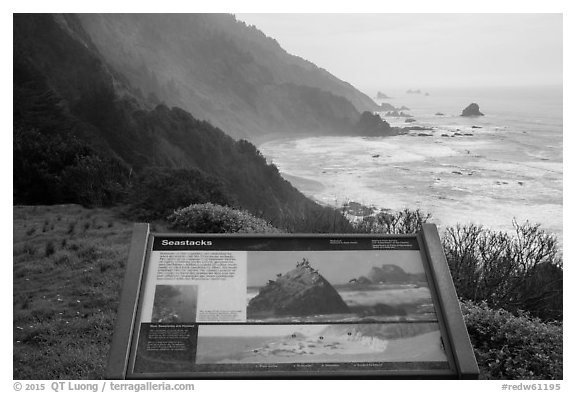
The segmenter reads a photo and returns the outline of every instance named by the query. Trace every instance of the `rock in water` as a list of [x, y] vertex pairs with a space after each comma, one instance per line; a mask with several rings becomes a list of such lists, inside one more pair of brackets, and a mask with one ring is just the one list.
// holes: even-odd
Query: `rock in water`
[[366, 111], [361, 114], [359, 121], [356, 123], [355, 127], [359, 135], [366, 136], [382, 136], [387, 134], [391, 132], [391, 128], [389, 123], [382, 119], [379, 115], [375, 114]]
[[284, 274], [273, 281], [269, 281], [267, 285], [261, 289], [258, 295], [250, 300], [247, 309], [247, 318], [255, 318], [279, 316], [304, 316], [320, 314], [326, 314], [347, 313], [351, 311], [335, 289], [326, 279], [310, 266], [307, 260], [297, 263], [297, 268]]
[[462, 112], [461, 116], [467, 117], [484, 116], [484, 114], [480, 112], [479, 107], [479, 105], [475, 103], [472, 103], [466, 107]]
[[394, 264], [384, 264], [380, 267], [376, 266], [372, 267], [366, 276], [362, 276], [357, 279], [350, 280], [351, 284], [397, 284], [421, 283], [426, 282], [426, 277], [424, 273], [408, 273], [403, 269], [401, 267]]
[[385, 264], [380, 267], [373, 267], [368, 274], [368, 278], [371, 282], [376, 283], [382, 282], [385, 283], [396, 283], [409, 282], [410, 278], [408, 274], [400, 267], [396, 265], [392, 264]]
[[377, 99], [387, 99], [392, 98], [388, 96], [384, 93], [379, 91], [378, 92], [376, 96]]
[[397, 109], [392, 105], [384, 102], [380, 104], [380, 108], [378, 108], [382, 111], [392, 111]]

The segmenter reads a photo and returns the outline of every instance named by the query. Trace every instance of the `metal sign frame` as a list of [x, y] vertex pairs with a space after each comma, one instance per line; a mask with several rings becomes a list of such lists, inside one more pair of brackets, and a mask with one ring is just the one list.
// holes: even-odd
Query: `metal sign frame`
[[[420, 232], [408, 235], [344, 234], [185, 234], [151, 233], [148, 224], [134, 224], [130, 249], [107, 366], [106, 375], [107, 379], [162, 379], [215, 378], [258, 378], [289, 377], [307, 378], [328, 377], [332, 378], [343, 377], [370, 377], [402, 379], [418, 378], [427, 379], [478, 379], [479, 371], [460, 308], [458, 299], [443, 250], [436, 226], [432, 224], [424, 224]], [[133, 368], [136, 349], [136, 340], [143, 287], [147, 272], [147, 266], [155, 237], [166, 237], [198, 239], [208, 237], [221, 239], [274, 238], [306, 239], [329, 238], [345, 239], [350, 238], [415, 239], [418, 244], [440, 328], [442, 340], [449, 364], [449, 369], [428, 370], [414, 369], [385, 369], [366, 371], [347, 371], [340, 375], [333, 373], [314, 373], [303, 371], [269, 371], [258, 373], [241, 371], [217, 372], [133, 373]]]

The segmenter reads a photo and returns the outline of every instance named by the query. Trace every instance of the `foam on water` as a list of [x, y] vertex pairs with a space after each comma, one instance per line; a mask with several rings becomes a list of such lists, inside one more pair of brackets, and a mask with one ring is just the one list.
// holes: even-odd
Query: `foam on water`
[[[323, 203], [338, 206], [349, 200], [389, 209], [418, 208], [432, 213], [434, 221], [441, 225], [472, 222], [500, 230], [512, 230], [512, 219], [542, 224], [543, 228], [558, 235], [562, 239], [562, 192], [563, 188], [562, 145], [562, 119], [557, 110], [561, 105], [561, 90], [558, 103], [548, 91], [543, 99], [536, 94], [528, 95], [520, 91], [515, 97], [510, 90], [503, 98], [498, 91], [490, 92], [483, 91], [481, 95], [487, 105], [480, 104], [485, 117], [471, 119], [459, 117], [455, 106], [462, 108], [473, 100], [454, 95], [422, 97], [397, 97], [393, 105], [408, 105], [417, 122], [409, 124], [433, 127], [432, 131], [413, 131], [406, 135], [381, 138], [349, 137], [315, 137], [269, 142], [259, 146], [262, 153], [284, 173], [293, 176], [292, 180], [301, 191]], [[314, 180], [315, 187], [309, 190], [306, 183], [299, 184], [298, 178]], [[446, 116], [434, 116], [437, 111], [445, 112]], [[433, 136], [418, 136], [420, 132]], [[504, 106], [495, 106], [494, 101]]]

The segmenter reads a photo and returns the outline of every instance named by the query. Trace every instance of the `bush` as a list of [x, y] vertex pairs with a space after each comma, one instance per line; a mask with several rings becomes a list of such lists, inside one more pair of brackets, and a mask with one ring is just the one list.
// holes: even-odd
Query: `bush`
[[132, 218], [149, 220], [164, 219], [176, 209], [195, 204], [210, 202], [225, 205], [231, 203], [221, 183], [217, 180], [199, 169], [147, 168], [137, 176], [129, 196], [130, 208], [128, 213]]
[[175, 211], [175, 212], [167, 218], [173, 229], [196, 233], [278, 233], [280, 231], [262, 219], [256, 218], [247, 212], [209, 203], [204, 204], [195, 204]]
[[464, 299], [476, 301], [485, 300], [492, 308], [502, 308], [512, 311], [523, 310], [545, 319], [562, 319], [562, 259], [558, 249], [557, 237], [548, 234], [537, 225], [533, 225], [527, 222], [521, 225], [514, 221], [515, 234], [496, 232], [473, 224], [462, 226], [450, 227], [446, 229], [443, 238], [444, 249], [458, 295]]
[[45, 256], [48, 257], [55, 253], [55, 247], [53, 242], [51, 241], [50, 241], [46, 243], [45, 248]]
[[423, 212], [419, 209], [413, 210], [406, 208], [404, 210], [393, 213], [383, 212], [379, 213], [374, 216], [369, 216], [364, 218], [356, 224], [356, 231], [363, 233], [375, 233], [398, 234], [409, 234], [417, 232], [421, 230], [422, 224], [426, 223], [430, 218], [432, 214]]
[[481, 378], [486, 379], [563, 379], [563, 358], [562, 323], [545, 323], [537, 318], [532, 318], [522, 312], [517, 316], [501, 309], [497, 310], [489, 308], [485, 302], [478, 305], [468, 301], [461, 304], [464, 317], [467, 328], [481, 372]]

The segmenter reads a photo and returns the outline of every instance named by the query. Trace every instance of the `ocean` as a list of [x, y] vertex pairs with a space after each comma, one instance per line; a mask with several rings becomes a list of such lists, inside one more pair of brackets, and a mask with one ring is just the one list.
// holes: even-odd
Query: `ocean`
[[[409, 124], [401, 117], [383, 117], [393, 126], [419, 126], [433, 128], [429, 131], [411, 131], [407, 134], [387, 137], [303, 137], [269, 141], [259, 146], [260, 152], [279, 168], [281, 174], [303, 193], [323, 204], [340, 207], [344, 203], [353, 201], [381, 209], [400, 210], [404, 208], [419, 209], [432, 214], [432, 221], [442, 228], [449, 225], [475, 223], [495, 230], [512, 231], [512, 221], [539, 223], [544, 230], [557, 235], [562, 245], [563, 140], [562, 88], [523, 88], [422, 89], [421, 94], [410, 94], [405, 91], [384, 91], [391, 99], [375, 101], [390, 103], [396, 107], [407, 106], [415, 121]], [[473, 102], [478, 103], [485, 116], [473, 118], [460, 117], [461, 110]]]

